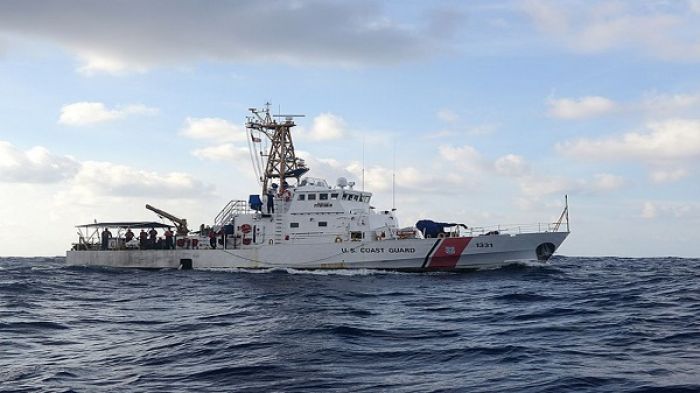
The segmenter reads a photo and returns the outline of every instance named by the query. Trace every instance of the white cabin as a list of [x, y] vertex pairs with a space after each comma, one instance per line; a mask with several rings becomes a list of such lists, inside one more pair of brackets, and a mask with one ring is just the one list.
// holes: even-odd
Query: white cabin
[[240, 209], [242, 202], [228, 204], [239, 206], [228, 214], [222, 210], [221, 219], [216, 223], [218, 227], [232, 226], [233, 232], [230, 238], [235, 238], [236, 247], [246, 247], [264, 244], [293, 243], [309, 244], [350, 241], [391, 239], [396, 237], [398, 222], [392, 211], [376, 211], [370, 204], [372, 193], [352, 189], [343, 178], [339, 179], [338, 186], [332, 188], [322, 179], [308, 177], [302, 179], [297, 187], [290, 187], [287, 193], [277, 193], [274, 197], [274, 213], [267, 214], [266, 197], [261, 198], [264, 202], [260, 211]]

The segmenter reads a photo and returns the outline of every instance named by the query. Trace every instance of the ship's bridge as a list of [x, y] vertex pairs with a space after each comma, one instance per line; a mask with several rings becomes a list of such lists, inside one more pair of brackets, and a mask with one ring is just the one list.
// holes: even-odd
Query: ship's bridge
[[351, 189], [354, 184], [349, 184], [343, 178], [339, 183], [339, 187], [330, 187], [326, 180], [319, 178], [307, 177], [302, 179], [300, 183], [294, 190], [290, 212], [295, 213], [328, 212], [330, 211], [350, 213], [352, 211], [362, 211], [367, 212], [371, 209], [369, 205], [372, 195], [370, 192], [360, 191]]
[[303, 178], [298, 186], [294, 188], [286, 218], [290, 236], [294, 239], [323, 238], [359, 239], [392, 236], [398, 225], [392, 211], [377, 212], [370, 205], [372, 193], [353, 189], [354, 183], [348, 182], [343, 178], [339, 179], [336, 187], [330, 187], [324, 179], [314, 178]]
[[306, 177], [301, 180], [297, 189], [301, 188], [308, 189], [323, 189], [327, 190], [330, 189], [326, 180], [325, 179], [310, 177]]

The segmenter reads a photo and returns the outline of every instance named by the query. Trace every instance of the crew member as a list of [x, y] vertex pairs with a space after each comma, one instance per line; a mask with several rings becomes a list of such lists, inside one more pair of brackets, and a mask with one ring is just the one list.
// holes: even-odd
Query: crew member
[[112, 235], [108, 228], [104, 228], [104, 229], [101, 235], [102, 242], [101, 245], [101, 249], [103, 250], [107, 250], [108, 248], [109, 243], [109, 239], [112, 238]]
[[165, 248], [168, 249], [174, 249], [173, 234], [173, 233], [170, 228], [167, 228], [165, 232], [164, 231], [165, 241]]
[[140, 249], [146, 249], [147, 245], [148, 235], [145, 231], [144, 229], [141, 229], [139, 236], [139, 243]]
[[274, 196], [277, 186], [277, 185], [273, 183], [271, 187], [267, 190], [266, 196], [267, 200], [267, 213], [269, 214], [273, 214], [274, 212]]
[[134, 233], [132, 232], [130, 228], [128, 228], [125, 234], [125, 242], [127, 243], [131, 241], [134, 237]]
[[156, 230], [153, 228], [151, 228], [148, 232], [149, 238], [148, 246], [152, 249], [156, 247], [157, 235], [157, 230]]
[[211, 230], [210, 230], [208, 235], [210, 240], [210, 246], [212, 249], [216, 249], [217, 235], [217, 234], [213, 229]]
[[279, 192], [280, 197], [284, 199], [285, 202], [289, 202], [291, 199], [291, 193], [289, 190], [289, 186], [287, 182], [283, 182]]

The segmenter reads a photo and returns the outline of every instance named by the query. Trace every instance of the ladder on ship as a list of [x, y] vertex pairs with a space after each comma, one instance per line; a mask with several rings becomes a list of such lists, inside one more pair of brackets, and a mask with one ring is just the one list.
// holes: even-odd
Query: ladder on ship
[[284, 201], [279, 198], [275, 198], [274, 201], [275, 212], [274, 217], [274, 232], [273, 236], [276, 242], [283, 240], [283, 229], [284, 222], [283, 217], [283, 213], [285, 213], [285, 205]]

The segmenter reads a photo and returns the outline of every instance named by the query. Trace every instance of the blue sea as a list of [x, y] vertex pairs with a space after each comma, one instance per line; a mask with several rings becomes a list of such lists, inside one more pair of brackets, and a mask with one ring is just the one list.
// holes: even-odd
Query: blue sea
[[495, 270], [466, 273], [304, 272], [289, 270], [253, 271], [147, 271], [65, 266], [62, 258], [0, 258], [0, 392], [536, 392], [700, 392], [700, 259], [644, 259], [555, 257], [547, 266], [513, 266]]

